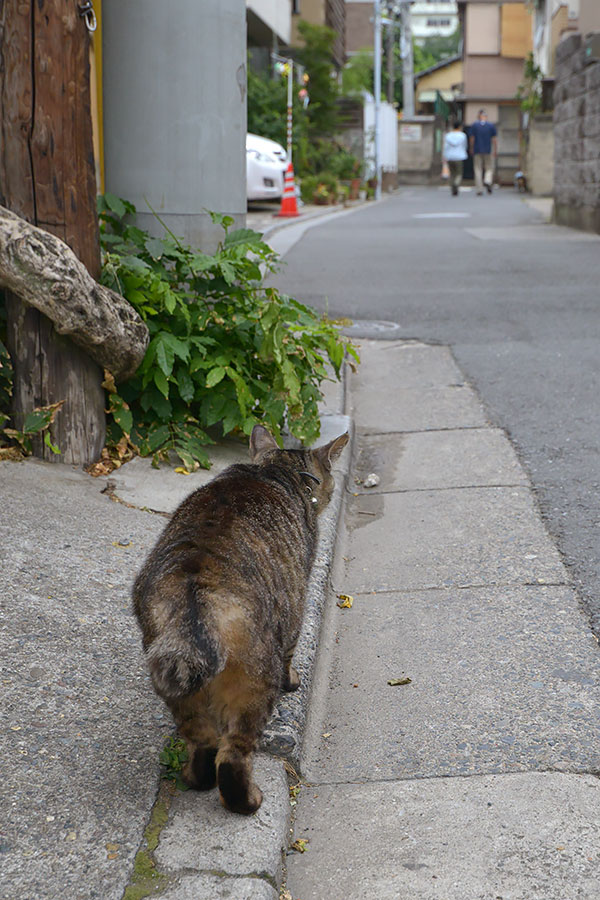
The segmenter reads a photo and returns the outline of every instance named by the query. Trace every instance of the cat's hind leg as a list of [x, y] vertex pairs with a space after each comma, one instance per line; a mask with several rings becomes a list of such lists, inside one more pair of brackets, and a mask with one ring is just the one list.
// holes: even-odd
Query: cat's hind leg
[[222, 803], [230, 811], [247, 815], [256, 812], [262, 803], [263, 793], [253, 780], [253, 755], [277, 695], [276, 687], [263, 683], [252, 683], [244, 677], [245, 673], [236, 676], [226, 670], [221, 676], [222, 732], [220, 744], [216, 759], [217, 781]]
[[204, 691], [177, 702], [171, 707], [178, 731], [185, 742], [188, 756], [182, 772], [184, 780], [191, 788], [202, 791], [214, 788], [217, 784], [216, 761], [218, 742], [218, 732], [210, 711]]

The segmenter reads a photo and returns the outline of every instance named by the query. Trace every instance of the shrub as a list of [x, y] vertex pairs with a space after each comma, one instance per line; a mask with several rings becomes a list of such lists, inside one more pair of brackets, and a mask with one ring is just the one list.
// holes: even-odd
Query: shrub
[[187, 470], [211, 464], [205, 449], [218, 435], [248, 434], [260, 420], [280, 439], [282, 427], [307, 444], [319, 436], [320, 425], [317, 405], [321, 397], [320, 384], [329, 377], [326, 366], [329, 361], [337, 378], [346, 352], [358, 360], [356, 350], [333, 323], [299, 302], [264, 284], [264, 275], [276, 271], [278, 257], [251, 229], [230, 230], [233, 218], [212, 213], [212, 220], [223, 227], [225, 237], [214, 255], [204, 254], [182, 244], [167, 228], [165, 238], [155, 238], [128, 222], [136, 207], [109, 194], [100, 199], [101, 238], [105, 253], [102, 282], [123, 294], [145, 320], [151, 339], [143, 361], [132, 380], [117, 386], [109, 376], [104, 384], [109, 392], [109, 436], [122, 452], [124, 439], [140, 455], [153, 455], [156, 464], [174, 450]]
[[317, 175], [309, 175], [304, 177], [301, 182], [301, 198], [305, 203], [326, 204], [336, 203], [340, 192], [340, 187], [337, 178], [332, 174], [327, 172], [323, 172]]

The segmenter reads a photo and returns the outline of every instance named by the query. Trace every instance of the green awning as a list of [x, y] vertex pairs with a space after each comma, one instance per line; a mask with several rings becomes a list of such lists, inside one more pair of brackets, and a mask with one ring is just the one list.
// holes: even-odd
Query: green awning
[[435, 103], [438, 95], [439, 94], [445, 102], [450, 102], [454, 99], [454, 95], [453, 91], [449, 90], [435, 91], [437, 90], [430, 90], [426, 91], [423, 91], [417, 94], [418, 101], [422, 103]]

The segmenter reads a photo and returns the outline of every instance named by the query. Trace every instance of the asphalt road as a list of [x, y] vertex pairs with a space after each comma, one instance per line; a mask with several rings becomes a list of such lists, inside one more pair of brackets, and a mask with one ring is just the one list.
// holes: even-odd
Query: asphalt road
[[598, 542], [600, 466], [600, 343], [600, 237], [549, 225], [518, 194], [507, 188], [478, 198], [472, 190], [453, 198], [446, 188], [404, 188], [390, 198], [310, 228], [285, 257], [287, 265], [274, 282], [285, 291], [335, 317], [396, 322], [401, 327], [388, 335], [449, 345], [462, 371], [480, 395], [492, 423], [505, 429], [532, 481], [544, 521], [570, 571], [597, 638], [600, 634], [600, 547]]

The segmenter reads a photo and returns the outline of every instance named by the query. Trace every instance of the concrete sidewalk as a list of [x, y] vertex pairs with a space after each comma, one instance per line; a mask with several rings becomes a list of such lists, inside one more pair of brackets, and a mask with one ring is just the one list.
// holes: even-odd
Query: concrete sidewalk
[[[363, 341], [361, 366], [350, 382], [348, 411], [356, 425], [353, 468], [331, 594], [327, 609], [301, 766], [304, 785], [298, 797], [294, 836], [307, 842], [306, 852], [288, 857], [287, 887], [293, 900], [410, 900], [570, 900], [600, 897], [600, 654], [561, 560], [543, 526], [530, 485], [504, 433], [490, 426], [477, 398], [446, 348], [410, 342]], [[335, 593], [354, 595], [352, 609], [337, 608]], [[380, 476], [377, 487], [363, 486], [369, 473]]]

